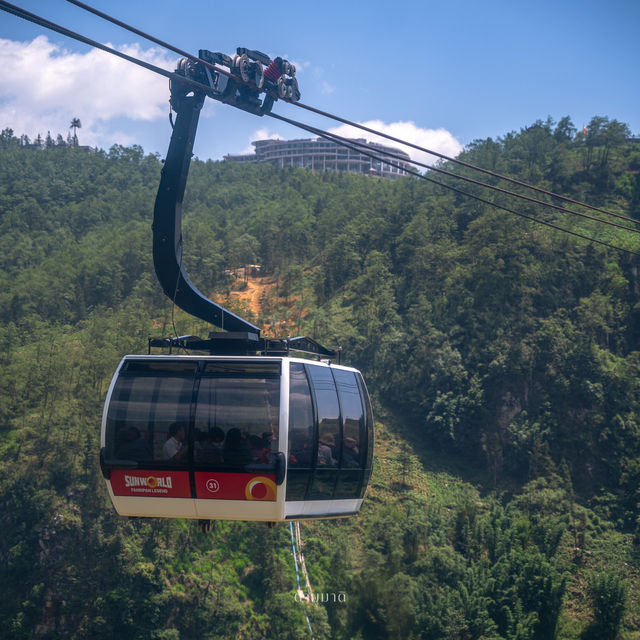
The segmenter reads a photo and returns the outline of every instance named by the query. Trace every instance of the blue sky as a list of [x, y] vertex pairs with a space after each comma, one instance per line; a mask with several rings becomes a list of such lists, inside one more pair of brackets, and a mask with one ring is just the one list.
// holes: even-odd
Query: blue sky
[[[313, 3], [219, 3], [185, 0], [180, 3], [163, 0], [87, 0], [88, 4], [194, 54], [201, 48], [232, 53], [238, 45], [286, 57], [297, 64], [303, 103], [395, 133], [401, 137], [453, 155], [474, 139], [496, 138], [550, 116], [556, 121], [568, 114], [579, 129], [597, 114], [627, 123], [635, 135], [640, 135], [640, 3], [636, 0], [580, 1], [473, 1], [340, 2], [329, 0]], [[11, 127], [18, 134], [67, 134], [71, 118], [79, 117], [83, 124], [79, 142], [107, 149], [113, 144], [139, 144], [148, 152], [164, 154], [169, 140], [168, 80], [92, 51], [88, 47], [2, 12], [0, 18], [0, 128]], [[208, 100], [199, 129], [194, 152], [203, 159], [247, 151], [252, 140], [267, 137], [310, 137], [304, 132]], [[173, 69], [177, 57], [62, 0], [12, 0], [15, 4], [102, 42], [109, 43]], [[273, 111], [326, 129], [338, 124], [278, 102]]]

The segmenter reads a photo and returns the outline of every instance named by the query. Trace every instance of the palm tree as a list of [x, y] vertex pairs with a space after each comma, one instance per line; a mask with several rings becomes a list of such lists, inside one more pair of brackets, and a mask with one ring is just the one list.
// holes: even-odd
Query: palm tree
[[73, 118], [70, 124], [69, 128], [73, 129], [73, 142], [74, 146], [78, 146], [77, 129], [82, 127], [81, 122], [79, 118]]

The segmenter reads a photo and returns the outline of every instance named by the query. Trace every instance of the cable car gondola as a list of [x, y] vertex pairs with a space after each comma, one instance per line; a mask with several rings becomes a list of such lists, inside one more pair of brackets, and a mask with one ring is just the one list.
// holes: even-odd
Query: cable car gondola
[[353, 368], [292, 357], [174, 356], [129, 356], [124, 357], [109, 388], [103, 419], [101, 463], [113, 503], [120, 515], [132, 516], [279, 521], [290, 519], [347, 516], [359, 511], [371, 471], [373, 444], [373, 425], [369, 399], [361, 374]]
[[[276, 521], [353, 515], [360, 509], [371, 473], [373, 454], [373, 420], [369, 397], [360, 371], [331, 362], [336, 353], [305, 337], [283, 340], [261, 338], [260, 329], [205, 297], [189, 280], [182, 261], [181, 209], [200, 109], [207, 95], [260, 115], [278, 98], [273, 88], [277, 73], [295, 73], [295, 68], [279, 58], [272, 69], [264, 103], [258, 100], [261, 89], [248, 90], [244, 81], [234, 89], [234, 75], [243, 78], [250, 66], [256, 74], [269, 59], [259, 52], [239, 49], [236, 58], [201, 51], [199, 57], [228, 63], [232, 75], [219, 76], [207, 63], [181, 60], [175, 73], [211, 86], [211, 91], [193, 90], [191, 83], [171, 82], [171, 107], [177, 113], [154, 207], [153, 248], [155, 272], [166, 295], [181, 309], [226, 331], [202, 339], [191, 336], [150, 340], [148, 355], [125, 355], [113, 377], [102, 415], [100, 465], [116, 512], [124, 516], [193, 518], [205, 522], [219, 519]], [[169, 347], [170, 354], [151, 355], [151, 347]], [[306, 353], [325, 359], [309, 361], [291, 354]], [[175, 355], [173, 348], [194, 354]], [[279, 84], [293, 80], [280, 77]]]

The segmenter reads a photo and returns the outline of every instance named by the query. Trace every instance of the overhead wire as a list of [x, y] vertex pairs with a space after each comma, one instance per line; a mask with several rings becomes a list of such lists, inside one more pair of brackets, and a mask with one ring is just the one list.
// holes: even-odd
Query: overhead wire
[[[640, 253], [606, 242], [560, 226], [488, 200], [482, 197], [433, 179], [422, 173], [408, 169], [391, 161], [386, 161], [389, 165], [412, 175], [458, 194], [512, 214], [576, 237], [616, 250], [628, 253], [640, 257]], [[349, 139], [326, 132], [321, 133], [314, 127], [300, 123], [276, 114], [270, 114], [275, 118], [316, 134], [322, 137], [373, 159], [380, 160], [380, 156], [373, 152], [366, 151], [355, 146]]]
[[[210, 87], [191, 79], [136, 58], [105, 45], [14, 5], [4, 0], [0, 0], [0, 9], [71, 38], [116, 56], [168, 78], [204, 92], [210, 91]], [[470, 164], [427, 149], [359, 124], [298, 102], [289, 102], [292, 104], [407, 146], [487, 174], [584, 207], [636, 223], [637, 221], [554, 193], [523, 182]], [[406, 172], [462, 195], [566, 233], [607, 247], [636, 255], [640, 255], [633, 251], [616, 246], [522, 213], [449, 185], [432, 179], [416, 171], [407, 170], [399, 165], [394, 165]], [[637, 230], [582, 213], [570, 210], [514, 192], [447, 171], [439, 167], [431, 167], [412, 159], [411, 164], [423, 166], [435, 171], [544, 206], [556, 209], [629, 231]], [[77, 0], [67, 1], [171, 50], [229, 76], [229, 72], [178, 49]], [[379, 157], [356, 147], [362, 143], [339, 136], [273, 113], [268, 115], [352, 149], [363, 155], [379, 159]], [[380, 154], [395, 155], [381, 149]]]
[[[436, 166], [432, 166], [414, 159], [407, 161], [404, 157], [384, 149], [378, 149], [375, 153], [425, 168], [432, 171], [482, 187], [487, 188], [502, 194], [518, 198], [535, 204], [580, 217], [628, 231], [640, 233], [640, 229], [630, 227], [596, 217], [588, 214], [563, 207], [550, 202], [546, 202], [538, 199], [477, 180], [468, 176], [460, 175]], [[306, 130], [319, 136], [326, 137], [330, 136], [335, 141], [347, 141], [354, 145], [363, 149], [371, 149], [368, 143], [352, 139], [308, 125], [304, 125]], [[303, 127], [302, 123], [273, 113], [265, 114], [297, 127]], [[625, 219], [636, 224], [640, 221], [629, 218]]]
[[567, 197], [519, 180], [467, 162], [421, 146], [374, 129], [360, 123], [355, 122], [305, 104], [298, 101], [292, 104], [301, 108], [322, 116], [384, 138], [389, 140], [453, 163], [532, 190], [543, 194], [617, 218], [629, 219], [622, 215]]
[[[300, 102], [286, 102], [322, 116], [398, 143], [439, 158], [491, 176], [554, 198], [610, 216], [634, 223], [638, 221], [618, 213], [613, 212], [555, 193], [551, 191], [499, 173], [415, 144], [336, 115]], [[114, 24], [191, 60], [202, 64], [227, 76], [233, 75], [219, 66], [214, 65], [157, 38], [84, 3], [79, 0], [66, 0], [70, 3]]]

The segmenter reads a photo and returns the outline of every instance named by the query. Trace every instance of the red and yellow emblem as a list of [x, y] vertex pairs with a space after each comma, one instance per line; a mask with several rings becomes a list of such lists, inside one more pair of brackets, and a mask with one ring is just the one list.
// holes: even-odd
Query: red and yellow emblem
[[262, 476], [253, 477], [246, 485], [245, 490], [246, 500], [259, 500], [274, 501], [276, 498], [276, 486], [274, 481], [267, 477]]

